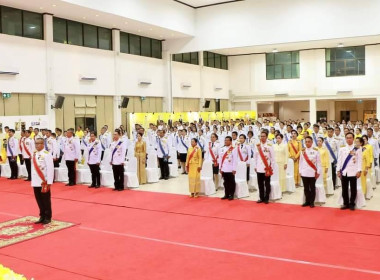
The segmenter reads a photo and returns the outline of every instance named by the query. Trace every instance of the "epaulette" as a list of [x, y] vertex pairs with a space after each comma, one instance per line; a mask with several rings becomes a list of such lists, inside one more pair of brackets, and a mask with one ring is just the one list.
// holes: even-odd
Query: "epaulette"
[[257, 144], [256, 145], [256, 146], [260, 146], [260, 143], [259, 143]]
[[272, 146], [272, 144], [271, 143], [267, 143], [268, 146]]
[[318, 148], [314, 147], [312, 148], [317, 151], [318, 151]]
[[342, 148], [346, 146], [344, 145], [339, 146]]
[[45, 150], [44, 151], [45, 154], [49, 154], [49, 152]]

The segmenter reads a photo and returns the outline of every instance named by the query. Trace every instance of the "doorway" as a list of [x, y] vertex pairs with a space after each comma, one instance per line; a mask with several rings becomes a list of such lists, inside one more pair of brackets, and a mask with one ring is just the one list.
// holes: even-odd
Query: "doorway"
[[96, 117], [76, 117], [75, 120], [75, 127], [81, 126], [83, 130], [87, 127], [88, 127], [90, 131], [95, 131], [96, 125]]

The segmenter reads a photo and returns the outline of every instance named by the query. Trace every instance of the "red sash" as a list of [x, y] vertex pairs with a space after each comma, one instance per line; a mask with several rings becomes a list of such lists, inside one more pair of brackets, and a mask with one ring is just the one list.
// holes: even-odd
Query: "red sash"
[[214, 163], [214, 166], [218, 166], [217, 159], [214, 154], [212, 150], [212, 146], [211, 144], [213, 143], [209, 142], [209, 150]]
[[307, 155], [306, 151], [304, 151], [303, 154], [304, 158], [308, 164], [312, 169], [314, 169], [315, 172], [317, 172], [317, 168], [316, 167], [311, 161]]
[[37, 163], [36, 158], [36, 152], [33, 157], [33, 164], [36, 171], [38, 175], [42, 181], [41, 185], [42, 189], [41, 192], [43, 193], [47, 193], [49, 190], [49, 186], [47, 184], [45, 177], [42, 172], [40, 168]]
[[189, 156], [186, 167], [189, 167], [189, 164], [195, 153], [196, 153], [198, 149], [199, 148], [195, 147], [192, 152]]
[[298, 152], [296, 148], [292, 142], [290, 142], [291, 146], [293, 149], [296, 155]]
[[25, 140], [26, 140], [25, 138], [23, 142], [22, 142], [24, 149], [26, 153], [29, 157], [30, 158], [31, 157], [31, 153], [30, 152], [25, 144]]
[[22, 152], [22, 142], [23, 138], [20, 138], [19, 144], [19, 148], [21, 154]]
[[240, 149], [241, 145], [240, 147], [241, 144], [239, 144], [238, 147], [238, 154], [241, 161], [246, 162], [248, 159], [248, 154], [247, 156], [245, 160], [244, 160], [242, 155], [241, 152], [241, 147]]
[[230, 153], [233, 149], [233, 146], [231, 145], [230, 147], [225, 153], [222, 158], [221, 166], [220, 169], [222, 169], [223, 164], [228, 154], [229, 151]]
[[258, 150], [261, 158], [265, 166], [265, 176], [268, 177], [272, 176], [273, 174], [273, 170], [271, 166], [269, 166], [268, 162], [261, 148], [261, 145], [260, 144], [256, 145], [258, 146]]

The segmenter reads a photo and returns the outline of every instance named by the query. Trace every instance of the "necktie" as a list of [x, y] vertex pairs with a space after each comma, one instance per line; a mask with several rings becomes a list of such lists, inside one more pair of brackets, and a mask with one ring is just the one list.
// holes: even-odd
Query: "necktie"
[[243, 149], [243, 143], [241, 146], [241, 149]]

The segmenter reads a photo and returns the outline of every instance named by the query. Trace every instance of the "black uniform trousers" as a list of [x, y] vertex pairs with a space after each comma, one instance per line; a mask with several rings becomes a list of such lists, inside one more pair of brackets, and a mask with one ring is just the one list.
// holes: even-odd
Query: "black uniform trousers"
[[222, 176], [224, 181], [225, 195], [225, 197], [234, 197], [235, 190], [236, 186], [235, 179], [235, 175], [231, 172], [223, 172]]
[[101, 162], [103, 159], [104, 155], [104, 151], [102, 151], [101, 154]]
[[336, 188], [336, 164], [332, 163], [331, 162], [332, 177], [332, 178], [334, 189]]
[[68, 171], [69, 184], [74, 184], [75, 186], [76, 182], [75, 165], [75, 161], [71, 160], [66, 160], [66, 163]]
[[92, 177], [92, 186], [100, 186], [100, 166], [96, 164], [89, 164], [90, 169]]
[[20, 154], [18, 155], [20, 164], [21, 165], [25, 164], [24, 163], [24, 158], [22, 154]]
[[28, 178], [26, 179], [31, 180], [31, 160], [32, 159], [28, 158], [23, 159], [25, 160], [25, 165], [27, 170], [28, 176]]
[[34, 193], [40, 212], [40, 217], [44, 219], [51, 220], [52, 216], [51, 201], [51, 191], [49, 190], [48, 192], [44, 193], [41, 192], [42, 188], [43, 187], [34, 187]]
[[170, 178], [169, 177], [169, 164], [167, 160], [164, 160], [164, 158], [158, 158], [161, 172], [161, 178], [166, 179]]
[[17, 158], [15, 159], [12, 158], [14, 157], [8, 157], [8, 161], [10, 166], [11, 172], [11, 177], [9, 178], [18, 178], [18, 171]]
[[[343, 201], [345, 206], [355, 206], [355, 202], [357, 194], [357, 180], [356, 176], [352, 176], [350, 177], [346, 176], [342, 176], [342, 191]], [[349, 195], [349, 187], [350, 189], [351, 195]]]
[[124, 189], [124, 165], [112, 165], [113, 172], [114, 178], [114, 186], [116, 190], [123, 189]]
[[[316, 193], [316, 186], [315, 188], [316, 178], [314, 177], [302, 177], [301, 176], [304, 187], [305, 203], [310, 204], [308, 205], [314, 204]], [[322, 174], [321, 176], [323, 176]]]
[[269, 196], [271, 191], [271, 187], [270, 183], [271, 177], [269, 176], [265, 176], [265, 173], [263, 173], [257, 172], [257, 177], [259, 189], [260, 200], [266, 202], [270, 201], [269, 200]]

